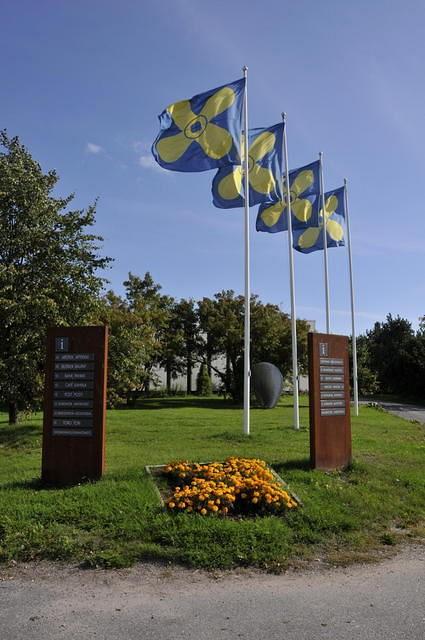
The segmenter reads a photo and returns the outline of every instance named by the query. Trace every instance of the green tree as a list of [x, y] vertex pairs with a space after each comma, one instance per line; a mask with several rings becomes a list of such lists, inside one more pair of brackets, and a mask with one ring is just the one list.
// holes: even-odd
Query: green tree
[[412, 353], [414, 349], [415, 334], [409, 321], [398, 316], [394, 317], [389, 313], [384, 323], [375, 323], [374, 328], [366, 333], [367, 337], [367, 346], [370, 356], [370, 368], [376, 372], [381, 391], [385, 393], [397, 394], [409, 392], [412, 369]]
[[200, 342], [197, 309], [196, 311], [195, 302], [191, 299], [188, 300], [182, 299], [176, 304], [175, 312], [178, 319], [179, 317], [179, 325], [181, 333], [183, 337], [184, 345], [184, 366], [186, 370], [186, 394], [192, 394], [192, 377], [193, 367], [198, 358]]
[[161, 334], [161, 343], [160, 350], [159, 365], [165, 369], [166, 375], [166, 389], [168, 394], [171, 394], [172, 380], [174, 379], [185, 370], [185, 357], [186, 353], [185, 340], [179, 309], [179, 305], [173, 298], [169, 298], [164, 307], [167, 315]]
[[107, 267], [110, 258], [100, 257], [99, 243], [102, 238], [89, 232], [95, 221], [96, 203], [83, 210], [67, 210], [74, 196], [55, 197], [51, 194], [59, 181], [55, 171], [44, 172], [17, 137], [11, 138], [3, 130], [0, 134], [0, 397], [8, 406], [10, 424], [16, 424], [19, 410], [32, 409], [40, 400], [43, 382], [44, 346], [47, 326], [80, 324], [86, 321], [96, 305], [104, 280], [98, 275], [98, 270]]
[[417, 398], [422, 402], [425, 401], [425, 334], [421, 328], [412, 339], [407, 349], [408, 363], [407, 365], [408, 375], [405, 386], [405, 392], [406, 396]]
[[212, 391], [212, 384], [211, 379], [208, 373], [208, 369], [206, 364], [202, 363], [199, 370], [197, 378], [197, 394], [200, 396], [207, 396], [211, 395]]
[[123, 402], [132, 403], [142, 394], [148, 393], [151, 383], [157, 382], [156, 367], [164, 367], [167, 373], [167, 388], [170, 393], [172, 378], [184, 369], [186, 350], [181, 313], [174, 299], [161, 293], [161, 286], [154, 281], [150, 273], [146, 272], [143, 277], [129, 273], [128, 279], [124, 283], [126, 297], [122, 298], [110, 292], [103, 298], [101, 311], [95, 320], [108, 323], [110, 330], [110, 341], [108, 371], [108, 399], [111, 407]]
[[155, 335], [155, 329], [147, 320], [145, 315], [139, 310], [138, 314], [131, 309], [128, 300], [120, 298], [111, 291], [105, 295], [95, 320], [109, 325], [108, 382], [107, 388], [108, 396], [108, 405], [114, 407], [123, 402], [132, 403], [144, 389], [149, 379], [147, 364], [151, 361], [157, 345]]
[[146, 272], [143, 278], [133, 274], [130, 272], [127, 280], [123, 283], [126, 289], [126, 297], [131, 308], [135, 308], [140, 301], [143, 300], [145, 307], [148, 308], [155, 309], [159, 304], [162, 297], [160, 292], [162, 288], [160, 284], [155, 282], [151, 276], [150, 272]]
[[379, 392], [399, 395], [409, 398], [425, 401], [425, 318], [421, 318], [418, 331], [414, 331], [410, 322], [406, 319], [388, 314], [384, 323], [377, 322], [372, 329], [357, 337], [358, 375], [360, 394], [368, 395]]
[[[243, 392], [244, 326], [244, 297], [235, 295], [233, 290], [218, 292], [211, 301], [205, 297], [199, 304], [200, 325], [205, 335], [203, 345], [204, 360], [208, 363], [212, 363], [212, 358], [221, 355], [225, 360], [225, 371], [212, 364], [211, 368], [221, 379], [224, 392], [232, 396], [234, 400], [241, 400]], [[275, 364], [285, 376], [290, 372], [292, 362], [291, 339], [291, 325], [289, 317], [275, 305], [262, 303], [254, 294], [251, 298], [251, 363], [266, 361]], [[299, 365], [301, 371], [305, 370], [307, 358], [307, 341], [308, 325], [304, 320], [297, 321]]]
[[212, 360], [220, 351], [220, 345], [215, 343], [213, 329], [215, 314], [216, 301], [206, 297], [205, 297], [200, 301], [198, 303], [197, 312], [198, 316], [200, 333], [199, 338], [199, 349], [201, 357], [206, 361], [208, 374], [211, 378], [212, 370]]
[[[272, 363], [279, 368], [284, 378], [288, 376], [292, 368], [292, 330], [290, 317], [279, 309], [277, 305], [261, 303], [257, 298], [253, 298], [251, 305], [251, 358], [253, 363], [264, 361]], [[299, 370], [301, 374], [307, 370], [307, 335], [309, 331], [309, 324], [303, 320], [297, 320], [296, 324], [297, 334], [297, 351]]]
[[[359, 395], [362, 396], [374, 395], [380, 391], [377, 372], [374, 370], [369, 349], [368, 340], [367, 336], [359, 335], [356, 340], [357, 352], [357, 367], [358, 387]], [[352, 366], [352, 342], [350, 339], [350, 383], [352, 389], [353, 387]]]
[[204, 320], [203, 324], [207, 329], [210, 348], [210, 355], [222, 355], [225, 360], [225, 367], [224, 371], [216, 366], [213, 366], [210, 359], [210, 365], [213, 371], [220, 377], [224, 394], [230, 395], [236, 400], [240, 399], [240, 381], [243, 385], [243, 356], [244, 334], [244, 297], [235, 295], [234, 290], [223, 290], [215, 295], [211, 303], [207, 305], [205, 297], [202, 304], [205, 310], [208, 310], [208, 321]]
[[129, 273], [129, 278], [124, 283], [129, 310], [143, 321], [150, 335], [149, 345], [144, 362], [144, 381], [142, 389], [145, 393], [149, 392], [151, 382], [155, 381], [155, 368], [161, 363], [170, 319], [170, 311], [173, 301], [170, 297], [160, 293], [162, 288], [160, 284], [155, 282], [150, 273], [146, 272], [143, 278]]

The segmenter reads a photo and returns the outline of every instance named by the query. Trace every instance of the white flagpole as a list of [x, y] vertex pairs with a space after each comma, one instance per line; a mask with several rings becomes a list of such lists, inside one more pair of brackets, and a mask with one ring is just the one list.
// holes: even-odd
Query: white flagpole
[[244, 65], [243, 70], [245, 81], [244, 106], [244, 128], [245, 132], [244, 143], [244, 166], [243, 170], [244, 180], [244, 198], [245, 202], [244, 213], [244, 249], [245, 267], [244, 271], [245, 283], [244, 333], [244, 415], [243, 430], [245, 435], [250, 435], [250, 327], [250, 239], [249, 235], [250, 231], [249, 226], [249, 167], [248, 144], [248, 117], [247, 76], [248, 68]]
[[328, 262], [327, 245], [327, 235], [325, 209], [324, 180], [323, 182], [323, 152], [319, 152], [320, 174], [320, 184], [323, 221], [323, 239], [324, 261], [325, 289], [326, 311], [326, 332], [330, 334], [330, 311], [329, 288]]
[[291, 201], [289, 178], [288, 153], [287, 145], [286, 124], [286, 113], [282, 113], [282, 117], [284, 125], [283, 136], [283, 148], [285, 163], [286, 197], [287, 206], [288, 228], [288, 249], [289, 259], [290, 281], [291, 314], [292, 352], [292, 369], [293, 391], [293, 415], [294, 427], [297, 431], [300, 427], [299, 418], [299, 399], [298, 386], [299, 380], [298, 373], [297, 350], [296, 308], [295, 299], [295, 286], [294, 269], [292, 224]]
[[346, 218], [347, 236], [350, 286], [351, 307], [352, 329], [352, 347], [353, 369], [353, 389], [354, 401], [355, 415], [359, 416], [358, 387], [357, 358], [356, 332], [355, 327], [355, 314], [354, 289], [352, 259], [351, 242], [350, 225], [348, 201], [347, 179], [344, 179], [345, 211]]

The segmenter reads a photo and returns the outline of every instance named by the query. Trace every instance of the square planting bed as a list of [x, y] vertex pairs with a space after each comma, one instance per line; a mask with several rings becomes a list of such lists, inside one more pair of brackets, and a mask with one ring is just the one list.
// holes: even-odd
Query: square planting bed
[[149, 465], [144, 468], [152, 479], [160, 502], [163, 508], [170, 512], [200, 513], [202, 515], [218, 515], [230, 517], [237, 517], [261, 515], [281, 515], [302, 506], [302, 502], [277, 473], [262, 460], [232, 457], [223, 462], [198, 463], [188, 462], [174, 462], [167, 465]]

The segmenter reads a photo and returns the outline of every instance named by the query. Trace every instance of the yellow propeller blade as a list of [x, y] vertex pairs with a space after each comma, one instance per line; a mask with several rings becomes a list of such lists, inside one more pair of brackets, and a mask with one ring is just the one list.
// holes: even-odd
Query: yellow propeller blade
[[197, 117], [192, 111], [190, 107], [190, 101], [184, 100], [185, 101], [180, 101], [170, 105], [167, 109], [176, 125], [183, 131], [189, 123]]
[[235, 93], [230, 87], [223, 87], [209, 98], [202, 109], [201, 114], [205, 116], [209, 120], [213, 118], [229, 108], [235, 102]]
[[310, 201], [306, 199], [296, 199], [291, 206], [291, 211], [299, 221], [306, 222], [310, 219], [312, 212], [312, 205]]
[[322, 229], [318, 227], [309, 227], [305, 232], [301, 234], [298, 240], [298, 246], [302, 249], [307, 249], [313, 247], [317, 242], [320, 233]]
[[270, 169], [263, 168], [255, 163], [249, 172], [249, 181], [252, 188], [259, 193], [266, 194], [273, 192], [275, 188], [275, 180], [273, 174]]
[[176, 135], [170, 136], [160, 139], [156, 146], [157, 151], [159, 155], [164, 162], [171, 163], [176, 161], [182, 156], [193, 140], [187, 138], [183, 132]]
[[312, 170], [304, 170], [299, 173], [294, 180], [290, 187], [291, 191], [295, 192], [297, 196], [301, 195], [305, 191], [314, 183], [314, 174]]
[[242, 168], [238, 166], [233, 168], [233, 170], [229, 174], [219, 181], [218, 188], [218, 192], [221, 197], [226, 200], [233, 200], [238, 197], [242, 194]]
[[282, 201], [278, 201], [280, 202], [275, 203], [271, 206], [263, 210], [260, 216], [263, 221], [266, 225], [270, 227], [277, 223], [284, 210], [284, 206]]
[[262, 133], [254, 140], [252, 144], [249, 148], [249, 154], [253, 159], [255, 161], [261, 160], [266, 154], [272, 151], [274, 147], [276, 142], [276, 138], [275, 134], [269, 131], [267, 131]]
[[328, 219], [336, 210], [338, 206], [338, 199], [333, 193], [333, 195], [327, 198], [325, 202], [325, 218]]
[[343, 227], [337, 221], [333, 220], [329, 220], [326, 225], [326, 230], [330, 237], [335, 241], [339, 242], [344, 239], [344, 234]]
[[200, 136], [197, 140], [207, 155], [214, 159], [219, 159], [228, 154], [232, 146], [232, 137], [227, 130], [214, 124], [209, 122], [206, 127], [205, 131]]

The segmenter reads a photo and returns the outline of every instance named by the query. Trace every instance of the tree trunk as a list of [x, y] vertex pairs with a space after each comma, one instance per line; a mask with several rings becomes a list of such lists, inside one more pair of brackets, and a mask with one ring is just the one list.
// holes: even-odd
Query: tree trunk
[[192, 392], [192, 363], [191, 354], [188, 354], [187, 361], [187, 389], [186, 391], [189, 396]]
[[212, 347], [210, 337], [208, 334], [207, 339], [207, 349], [206, 347], [207, 354], [206, 352], [207, 358], [207, 368], [209, 377], [212, 378], [212, 367], [211, 369], [212, 361]]
[[170, 395], [171, 393], [171, 367], [170, 363], [167, 362], [166, 373], [166, 385], [167, 395]]
[[212, 350], [210, 350], [207, 354], [207, 369], [209, 377], [212, 378]]
[[231, 368], [230, 355], [227, 351], [226, 354], [226, 377], [225, 388], [226, 394], [230, 394], [231, 392]]
[[9, 425], [16, 425], [18, 421], [18, 415], [17, 406], [15, 402], [9, 402], [8, 408], [9, 418]]

